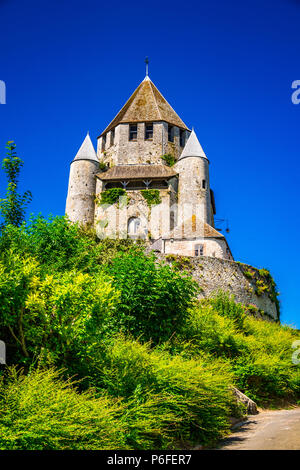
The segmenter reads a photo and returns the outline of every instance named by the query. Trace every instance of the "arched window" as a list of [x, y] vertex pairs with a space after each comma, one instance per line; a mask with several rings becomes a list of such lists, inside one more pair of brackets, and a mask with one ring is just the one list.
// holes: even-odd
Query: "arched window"
[[141, 223], [139, 218], [133, 217], [129, 219], [128, 224], [128, 235], [131, 236], [135, 236], [139, 234], [140, 228]]

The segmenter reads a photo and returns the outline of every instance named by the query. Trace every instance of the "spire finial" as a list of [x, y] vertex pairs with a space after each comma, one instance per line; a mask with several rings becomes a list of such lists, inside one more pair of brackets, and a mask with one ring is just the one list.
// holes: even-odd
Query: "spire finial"
[[146, 70], [146, 77], [150, 76], [148, 74], [149, 69], [148, 71], [149, 67], [149, 58], [147, 57], [145, 58]]

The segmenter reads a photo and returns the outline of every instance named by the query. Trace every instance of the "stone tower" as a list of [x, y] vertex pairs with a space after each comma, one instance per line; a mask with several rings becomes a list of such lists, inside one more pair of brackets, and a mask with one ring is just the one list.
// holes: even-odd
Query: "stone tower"
[[194, 216], [206, 223], [213, 226], [214, 222], [213, 217], [214, 209], [211, 195], [209, 177], [209, 162], [197, 137], [193, 130], [174, 168], [176, 172], [180, 175], [178, 185], [179, 200], [178, 209], [178, 224], [182, 223], [184, 220]]
[[99, 170], [99, 163], [92, 143], [89, 134], [87, 134], [77, 154], [71, 163], [70, 170], [68, 190], [66, 205], [66, 214], [72, 222], [79, 222], [83, 224], [94, 224], [96, 181], [96, 174]]
[[214, 228], [215, 203], [209, 180], [209, 162], [194, 131], [190, 130], [155, 86], [147, 75], [116, 116], [99, 136], [97, 144], [97, 157], [88, 134], [71, 165], [66, 211], [71, 221], [94, 225], [98, 238], [121, 238], [144, 239], [151, 249], [166, 253], [193, 256], [209, 256], [233, 259], [225, 237]]
[[152, 82], [148, 76], [146, 76], [117, 115], [98, 138], [97, 152], [98, 158], [111, 166], [116, 165], [141, 164], [162, 164], [161, 156], [165, 154], [172, 154], [177, 159], [182, 151], [190, 132], [188, 128]]

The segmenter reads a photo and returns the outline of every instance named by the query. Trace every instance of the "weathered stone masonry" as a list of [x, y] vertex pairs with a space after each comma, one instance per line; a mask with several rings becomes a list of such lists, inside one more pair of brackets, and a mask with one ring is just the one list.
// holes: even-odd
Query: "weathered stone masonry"
[[[188, 270], [193, 277], [199, 284], [202, 289], [199, 298], [208, 298], [213, 296], [219, 290], [225, 291], [234, 296], [236, 301], [248, 305], [252, 305], [257, 307], [257, 312], [253, 307], [253, 312], [255, 315], [265, 319], [279, 320], [279, 313], [268, 278], [260, 273], [261, 270], [248, 265], [224, 259], [209, 257], [174, 257], [157, 253], [158, 258], [166, 261], [171, 264], [175, 261], [182, 260], [182, 267], [186, 266]], [[265, 287], [263, 292], [258, 288], [263, 285]]]

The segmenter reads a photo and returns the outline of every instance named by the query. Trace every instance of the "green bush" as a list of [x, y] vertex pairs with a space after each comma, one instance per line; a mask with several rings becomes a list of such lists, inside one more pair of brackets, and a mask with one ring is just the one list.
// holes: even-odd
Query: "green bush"
[[29, 373], [27, 376], [17, 372], [13, 368], [9, 370], [9, 377], [0, 378], [0, 450], [89, 450], [126, 448], [125, 437], [125, 423], [120, 419], [120, 415], [123, 411], [123, 406], [116, 400], [106, 397], [95, 398], [92, 390], [80, 393], [68, 382], [62, 380], [59, 373], [51, 369], [43, 371], [39, 370]]
[[2, 261], [0, 255], [0, 302], [1, 306], [0, 327], [12, 348], [10, 352], [10, 358], [21, 362], [30, 363], [35, 356], [41, 358], [41, 354], [63, 365], [69, 356], [76, 361], [75, 354], [86, 354], [99, 334], [110, 328], [111, 318], [115, 312], [119, 299], [119, 295], [111, 284], [111, 280], [104, 273], [99, 273], [93, 276], [77, 272], [55, 272], [51, 275], [42, 276], [39, 265], [34, 258], [23, 258], [12, 253]]
[[[151, 348], [150, 344], [142, 344], [138, 342], [121, 336], [116, 338], [101, 354], [99, 362], [92, 365], [93, 375], [93, 384], [98, 390], [106, 389], [110, 396], [124, 398], [128, 404], [130, 410], [143, 405], [147, 408], [143, 410], [145, 422], [152, 421], [148, 413], [155, 414], [162, 439], [156, 433], [154, 441], [150, 431], [143, 430], [138, 422], [139, 416], [132, 413], [130, 424], [132, 432], [129, 436], [129, 442], [136, 449], [136, 438], [141, 443], [140, 431], [146, 440], [142, 447], [155, 445], [155, 448], [162, 448], [167, 441], [169, 447], [179, 446], [179, 441], [208, 443], [223, 435], [228, 430], [228, 418], [232, 411], [232, 395], [230, 391], [232, 376], [226, 363], [217, 360], [213, 362], [204, 358], [185, 359], [179, 355], [173, 356], [166, 351]], [[149, 410], [148, 405], [156, 401], [156, 409]], [[136, 428], [140, 429], [138, 434]]]
[[156, 205], [161, 203], [160, 193], [158, 189], [149, 189], [145, 190], [141, 190], [141, 193], [144, 198], [146, 201], [148, 206], [151, 207], [152, 205]]
[[13, 251], [23, 256], [26, 255], [35, 257], [40, 264], [41, 270], [48, 272], [76, 270], [92, 273], [99, 271], [101, 264], [109, 262], [114, 257], [121, 252], [140, 252], [143, 248], [142, 242], [136, 243], [129, 239], [119, 240], [98, 240], [94, 230], [82, 227], [77, 224], [72, 223], [65, 217], [50, 217], [48, 220], [41, 216], [37, 216], [30, 219], [29, 223], [25, 224], [18, 228], [11, 225], [5, 227], [0, 237], [0, 253], [4, 256], [10, 256], [10, 252]]
[[126, 190], [121, 188], [110, 188], [112, 189], [108, 189], [101, 193], [100, 204], [106, 204], [110, 205], [114, 204], [119, 201], [120, 198], [125, 196], [126, 194]]
[[191, 357], [205, 352], [215, 356], [223, 357], [230, 361], [231, 369], [235, 377], [235, 385], [260, 405], [276, 404], [280, 398], [296, 402], [300, 395], [300, 368], [292, 363], [292, 345], [295, 340], [300, 338], [299, 332], [291, 328], [282, 326], [274, 322], [270, 322], [245, 315], [243, 306], [234, 302], [227, 294], [219, 294], [216, 298], [204, 300], [200, 305], [192, 309], [185, 325], [175, 343], [172, 347], [178, 352], [185, 349], [184, 341], [191, 341], [188, 353]]
[[164, 341], [181, 328], [185, 321], [189, 307], [195, 299], [196, 283], [189, 277], [173, 269], [166, 264], [158, 263], [154, 256], [125, 254], [115, 258], [106, 269], [107, 273], [113, 278], [113, 284], [120, 292], [121, 297], [119, 307], [115, 318], [118, 328], [132, 333], [136, 337], [141, 335], [144, 340], [151, 340], [156, 343]]
[[172, 167], [176, 163], [176, 159], [173, 155], [169, 154], [165, 154], [161, 156], [162, 160], [164, 160], [164, 161], [168, 166]]

